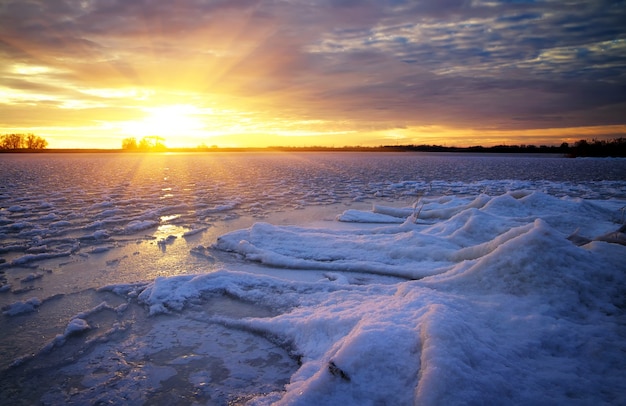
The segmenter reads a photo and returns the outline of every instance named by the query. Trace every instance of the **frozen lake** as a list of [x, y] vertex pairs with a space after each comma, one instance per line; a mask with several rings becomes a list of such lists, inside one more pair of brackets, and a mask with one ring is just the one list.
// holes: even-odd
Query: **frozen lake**
[[0, 404], [338, 404], [448, 404], [466, 400], [470, 403], [625, 403], [626, 385], [618, 377], [626, 375], [626, 272], [623, 230], [626, 202], [626, 159], [569, 159], [551, 156], [342, 152], [336, 153], [69, 154], [0, 154], [0, 162], [0, 372]]

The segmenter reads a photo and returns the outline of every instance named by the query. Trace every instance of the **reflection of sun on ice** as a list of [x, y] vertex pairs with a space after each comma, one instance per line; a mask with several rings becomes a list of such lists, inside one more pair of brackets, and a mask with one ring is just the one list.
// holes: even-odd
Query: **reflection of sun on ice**
[[167, 136], [192, 135], [200, 131], [204, 128], [204, 124], [198, 116], [202, 113], [197, 107], [190, 105], [173, 105], [169, 106], [150, 107], [142, 109], [147, 113], [145, 119], [127, 122], [123, 126], [123, 131], [127, 134], [139, 137], [150, 136]]

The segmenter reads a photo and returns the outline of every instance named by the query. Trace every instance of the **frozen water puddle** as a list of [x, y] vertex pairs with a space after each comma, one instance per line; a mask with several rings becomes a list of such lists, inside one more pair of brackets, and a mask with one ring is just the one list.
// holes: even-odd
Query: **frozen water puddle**
[[65, 334], [59, 336], [31, 358], [25, 359], [0, 375], [0, 404], [140, 404], [163, 405], [186, 404], [240, 404], [256, 395], [282, 390], [298, 367], [297, 361], [290, 356], [287, 350], [273, 343], [262, 335], [221, 324], [218, 318], [237, 319], [245, 317], [267, 317], [272, 315], [270, 310], [261, 306], [249, 304], [228, 296], [212, 296], [198, 299], [179, 313], [148, 315], [146, 308], [134, 303], [112, 307], [105, 302], [90, 311], [77, 315], [68, 325]]

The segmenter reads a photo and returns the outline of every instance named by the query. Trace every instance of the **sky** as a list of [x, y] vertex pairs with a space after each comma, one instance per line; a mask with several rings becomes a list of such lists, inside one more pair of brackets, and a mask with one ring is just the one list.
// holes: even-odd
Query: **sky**
[[358, 146], [425, 144], [456, 146], [511, 144], [556, 145], [581, 139], [610, 139], [626, 135], [626, 1], [584, 0], [149, 0], [0, 0], [0, 133], [32, 133], [44, 137], [52, 148], [119, 148], [126, 137], [163, 136], [168, 147]]

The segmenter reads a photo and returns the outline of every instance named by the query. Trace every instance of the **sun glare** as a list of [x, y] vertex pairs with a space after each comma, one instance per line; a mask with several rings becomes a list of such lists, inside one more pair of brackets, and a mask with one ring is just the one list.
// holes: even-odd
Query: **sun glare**
[[152, 136], [172, 137], [181, 136], [190, 136], [197, 135], [206, 127], [200, 116], [203, 113], [197, 107], [190, 105], [171, 105], [169, 106], [148, 107], [141, 109], [147, 113], [144, 119], [126, 122], [123, 126], [124, 133], [137, 137]]

